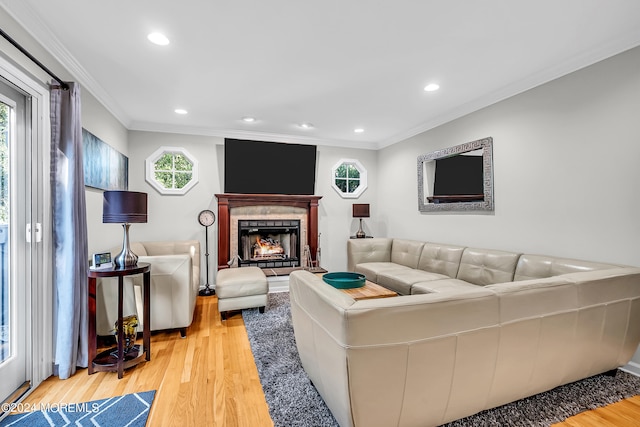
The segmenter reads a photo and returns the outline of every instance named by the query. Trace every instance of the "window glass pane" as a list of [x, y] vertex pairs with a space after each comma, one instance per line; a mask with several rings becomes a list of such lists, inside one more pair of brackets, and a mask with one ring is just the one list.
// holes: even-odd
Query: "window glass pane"
[[191, 181], [192, 175], [191, 173], [176, 172], [175, 175], [175, 188], [181, 189]]
[[355, 178], [359, 179], [360, 177], [360, 172], [355, 165], [349, 164], [348, 167], [348, 177], [351, 178]]
[[347, 192], [347, 180], [345, 179], [336, 179], [335, 182], [336, 186], [343, 192]]
[[155, 178], [157, 182], [161, 184], [164, 188], [168, 188], [169, 189], [173, 188], [173, 173], [169, 172], [160, 172], [156, 171], [155, 174]]
[[0, 262], [2, 267], [0, 269], [0, 364], [12, 356], [12, 341], [10, 334], [11, 330], [10, 326], [10, 290], [9, 284], [8, 232], [10, 199], [9, 198], [9, 174], [10, 170], [9, 153], [9, 128], [10, 124], [9, 120], [10, 110], [9, 106], [0, 102], [0, 253]]
[[173, 157], [172, 153], [165, 153], [155, 163], [155, 170], [158, 170], [169, 171], [173, 169]]
[[175, 170], [178, 171], [191, 171], [193, 165], [184, 155], [180, 154], [175, 154], [174, 160]]
[[0, 103], [0, 224], [8, 224], [8, 208], [9, 204], [8, 185], [9, 161], [8, 152], [9, 113], [10, 109], [6, 104]]
[[346, 178], [347, 176], [347, 165], [343, 163], [336, 169], [335, 176], [337, 178]]
[[360, 180], [356, 179], [357, 180], [349, 180], [348, 183], [348, 191], [346, 192], [350, 193], [354, 192], [359, 186], [360, 184]]

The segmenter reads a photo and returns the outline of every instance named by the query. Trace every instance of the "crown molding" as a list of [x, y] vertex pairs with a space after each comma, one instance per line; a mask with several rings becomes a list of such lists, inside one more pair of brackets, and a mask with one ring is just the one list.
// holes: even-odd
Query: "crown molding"
[[377, 149], [377, 144], [367, 141], [332, 140], [298, 135], [260, 132], [232, 129], [221, 129], [205, 127], [179, 126], [159, 123], [141, 122], [132, 122], [128, 130], [136, 131], [140, 131], [205, 136], [240, 139], [257, 140], [269, 142], [286, 142], [309, 145], [332, 146], [336, 147], [375, 150]]
[[86, 70], [65, 47], [41, 19], [36, 11], [25, 2], [11, 2], [11, 8], [4, 7], [8, 0], [0, 0], [0, 4], [7, 13], [39, 44], [80, 84], [82, 88], [88, 91], [127, 129], [130, 120], [117, 103], [108, 93]]
[[624, 52], [640, 45], [640, 31], [612, 41], [608, 44], [602, 45], [578, 55], [574, 56], [555, 66], [538, 71], [519, 81], [510, 84], [451, 110], [437, 117], [422, 124], [378, 143], [376, 148], [381, 149], [400, 142], [474, 112], [569, 74]]

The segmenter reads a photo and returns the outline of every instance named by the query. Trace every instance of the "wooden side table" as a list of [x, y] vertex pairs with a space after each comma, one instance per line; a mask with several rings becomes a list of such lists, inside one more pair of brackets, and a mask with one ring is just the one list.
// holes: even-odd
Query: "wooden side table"
[[[103, 270], [88, 270], [88, 309], [89, 313], [88, 326], [88, 374], [90, 375], [98, 371], [117, 371], [119, 380], [123, 377], [123, 370], [138, 364], [146, 355], [146, 361], [150, 361], [150, 263], [138, 263], [136, 266]], [[118, 317], [117, 348], [113, 348], [97, 354], [96, 307], [96, 284], [97, 278], [108, 278], [111, 277], [118, 277]], [[143, 346], [135, 345], [131, 351], [124, 353], [123, 309], [123, 287], [124, 277], [143, 273]]]

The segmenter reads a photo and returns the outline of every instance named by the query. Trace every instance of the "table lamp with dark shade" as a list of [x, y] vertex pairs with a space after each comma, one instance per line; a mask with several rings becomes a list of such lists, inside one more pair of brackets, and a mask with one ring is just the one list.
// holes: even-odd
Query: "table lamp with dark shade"
[[131, 223], [147, 223], [147, 193], [126, 191], [105, 191], [103, 202], [103, 223], [121, 223], [124, 230], [124, 238], [122, 251], [114, 258], [114, 263], [117, 268], [123, 268], [137, 265], [138, 256], [131, 251], [129, 243], [129, 227]]
[[360, 221], [359, 230], [357, 231], [355, 236], [358, 238], [365, 238], [366, 235], [362, 228], [362, 218], [366, 218], [370, 217], [370, 204], [353, 204], [352, 210], [353, 209], [352, 214], [354, 218], [359, 218]]

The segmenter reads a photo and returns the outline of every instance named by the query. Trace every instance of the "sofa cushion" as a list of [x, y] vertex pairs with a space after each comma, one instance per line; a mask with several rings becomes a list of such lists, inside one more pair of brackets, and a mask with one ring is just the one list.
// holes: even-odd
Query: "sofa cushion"
[[473, 284], [483, 286], [496, 283], [509, 282], [513, 280], [516, 265], [521, 254], [495, 250], [471, 248], [466, 248], [462, 255], [457, 278]]
[[362, 263], [381, 262], [391, 262], [391, 250], [393, 239], [389, 238], [367, 238], [365, 239], [349, 239], [347, 242], [347, 257], [348, 271], [355, 271], [355, 266]]
[[519, 319], [538, 318], [542, 315], [549, 315], [578, 309], [578, 294], [576, 285], [568, 278], [563, 276], [540, 279], [525, 280], [517, 282], [500, 283], [486, 286], [485, 289], [493, 290], [500, 299], [500, 307], [501, 319], [503, 323], [515, 321]]
[[[148, 255], [146, 249], [142, 243], [138, 242], [131, 242], [130, 244], [130, 248], [133, 253], [139, 256], [144, 256]], [[114, 258], [121, 251], [121, 247], [116, 250], [115, 248], [112, 252]]]
[[407, 270], [411, 270], [410, 268], [402, 265], [391, 262], [369, 262], [355, 265], [355, 272], [360, 273], [365, 275], [366, 279], [375, 283], [378, 283], [380, 273], [391, 271]]
[[412, 293], [411, 288], [414, 283], [433, 281], [431, 280], [445, 279], [450, 278], [444, 274], [432, 273], [427, 271], [405, 268], [401, 269], [388, 270], [378, 273], [378, 284], [403, 295], [408, 295]]
[[600, 263], [564, 258], [558, 258], [549, 256], [522, 254], [519, 259], [516, 268], [514, 278], [515, 281], [550, 277], [564, 274], [615, 268], [619, 266], [608, 264]]
[[445, 278], [445, 279], [420, 282], [413, 284], [411, 288], [411, 294], [422, 294], [437, 293], [454, 290], [455, 291], [474, 291], [479, 289], [479, 286], [457, 279]]
[[418, 241], [399, 239], [394, 239], [392, 244], [391, 253], [391, 262], [413, 268], [417, 268], [424, 243]]
[[418, 264], [418, 269], [445, 275], [454, 279], [457, 275], [460, 263], [461, 257], [465, 248], [461, 246], [448, 245], [435, 243], [425, 243]]

